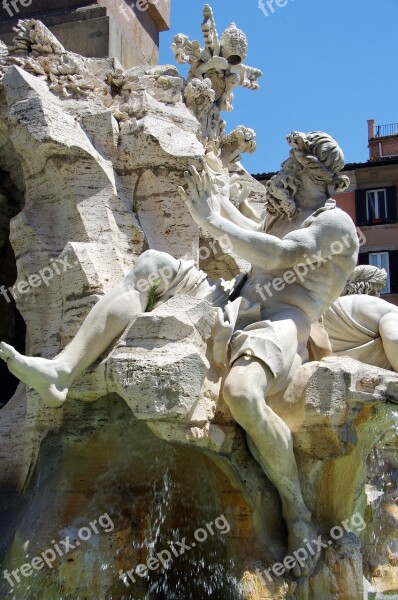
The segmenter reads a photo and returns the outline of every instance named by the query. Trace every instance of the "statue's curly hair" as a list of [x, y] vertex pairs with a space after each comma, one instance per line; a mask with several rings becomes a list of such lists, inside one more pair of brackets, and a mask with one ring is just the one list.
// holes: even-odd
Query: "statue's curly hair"
[[323, 132], [316, 131], [307, 134], [300, 132], [292, 132], [287, 138], [288, 143], [292, 148], [290, 155], [304, 168], [311, 178], [316, 182], [325, 184], [325, 188], [332, 186], [336, 192], [343, 192], [349, 185], [350, 181], [348, 177], [339, 173], [344, 167], [345, 161], [343, 151], [335, 140], [329, 135]]

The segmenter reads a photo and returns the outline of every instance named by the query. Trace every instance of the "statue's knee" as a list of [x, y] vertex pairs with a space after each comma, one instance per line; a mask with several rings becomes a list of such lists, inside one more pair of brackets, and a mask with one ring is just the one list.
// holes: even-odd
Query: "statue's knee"
[[151, 249], [149, 249], [142, 253], [137, 260], [133, 270], [137, 273], [144, 274], [157, 271], [161, 265], [165, 264], [172, 257], [166, 253]]
[[252, 404], [255, 399], [254, 396], [254, 390], [250, 388], [247, 382], [240, 373], [238, 374], [232, 369], [225, 382], [223, 388], [223, 396], [233, 415], [243, 410], [243, 407], [247, 408], [247, 406]]
[[128, 281], [134, 284], [137, 289], [143, 292], [148, 291], [156, 282], [159, 293], [165, 291], [170, 283], [174, 279], [179, 267], [179, 261], [166, 253], [150, 249], [144, 252], [138, 259], [134, 267], [127, 277]]

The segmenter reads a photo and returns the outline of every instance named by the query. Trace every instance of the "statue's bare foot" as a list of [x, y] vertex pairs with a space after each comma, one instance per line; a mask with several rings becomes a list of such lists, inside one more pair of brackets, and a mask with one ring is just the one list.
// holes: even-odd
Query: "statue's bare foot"
[[68, 391], [62, 376], [56, 368], [53, 361], [41, 358], [29, 357], [24, 356], [19, 353], [11, 346], [1, 341], [0, 346], [0, 358], [5, 361], [10, 372], [23, 382], [37, 391], [47, 406], [54, 408], [60, 407], [66, 399]]
[[310, 576], [314, 570], [320, 557], [317, 544], [312, 542], [317, 540], [317, 531], [311, 521], [310, 517], [303, 517], [294, 519], [287, 523], [289, 533], [288, 540], [288, 555], [295, 559], [295, 563], [289, 573], [296, 579], [304, 579]]

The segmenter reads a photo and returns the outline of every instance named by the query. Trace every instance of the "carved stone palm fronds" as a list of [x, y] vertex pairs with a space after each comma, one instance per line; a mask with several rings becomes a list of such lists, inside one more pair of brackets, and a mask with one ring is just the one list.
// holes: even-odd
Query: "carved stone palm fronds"
[[343, 296], [355, 294], [364, 294], [372, 296], [379, 296], [386, 283], [388, 277], [387, 273], [384, 269], [380, 269], [371, 265], [359, 265], [354, 270], [350, 276], [341, 295]]

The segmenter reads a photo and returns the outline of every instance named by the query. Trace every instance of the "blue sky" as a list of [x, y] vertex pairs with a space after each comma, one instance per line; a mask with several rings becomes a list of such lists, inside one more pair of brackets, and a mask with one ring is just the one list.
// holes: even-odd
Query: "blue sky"
[[[254, 92], [241, 88], [235, 92], [235, 109], [233, 113], [223, 113], [229, 131], [239, 124], [254, 128], [257, 134], [257, 152], [252, 156], [245, 155], [243, 162], [248, 171], [255, 173], [277, 170], [287, 154], [286, 135], [293, 130], [309, 131], [317, 129], [324, 130], [336, 138], [344, 150], [347, 162], [363, 162], [368, 159], [367, 140], [367, 119], [374, 118], [378, 124], [398, 122], [397, 32], [398, 22], [398, 0], [288, 0], [285, 7], [279, 8], [274, 4], [275, 12], [267, 17], [258, 9], [258, 0], [212, 0], [209, 4], [213, 7], [219, 35], [233, 21], [248, 34], [249, 52], [246, 64], [260, 68], [264, 74], [261, 80], [261, 90]], [[171, 32], [161, 33], [161, 64], [175, 64], [173, 54], [169, 48], [174, 34], [185, 33], [192, 39], [202, 40], [201, 28], [204, 0], [171, 0], [172, 10]], [[185, 73], [185, 68], [179, 65], [180, 72]]]

